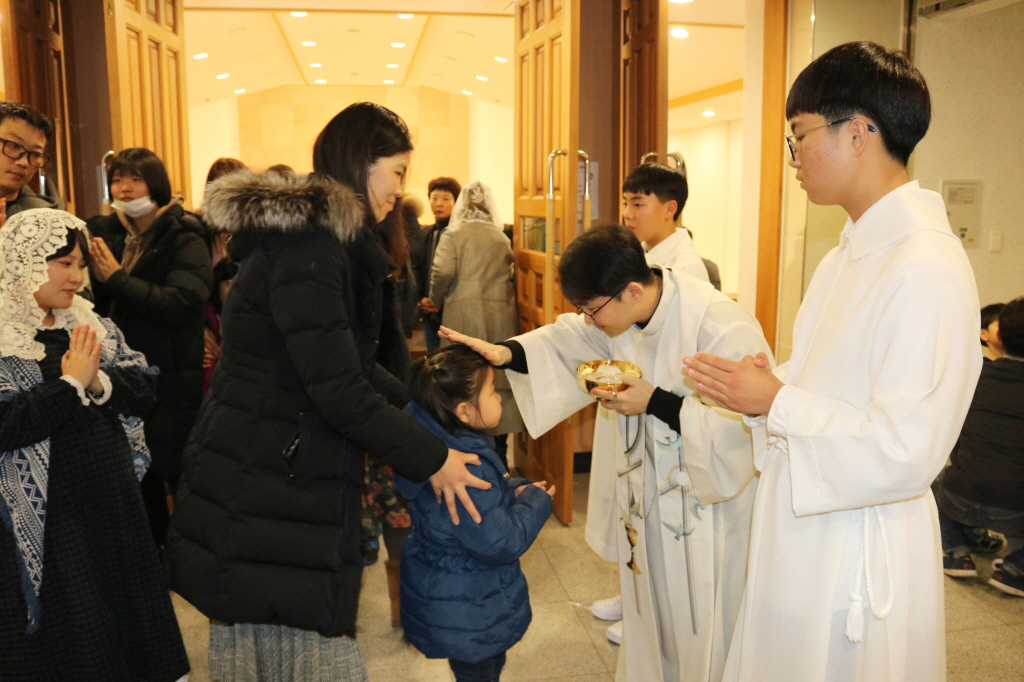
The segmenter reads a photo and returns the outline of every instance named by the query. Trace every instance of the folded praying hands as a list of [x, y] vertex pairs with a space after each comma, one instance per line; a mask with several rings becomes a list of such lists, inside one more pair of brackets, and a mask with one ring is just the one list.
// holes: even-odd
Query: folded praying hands
[[747, 415], [759, 415], [768, 413], [778, 392], [785, 385], [772, 373], [766, 354], [760, 353], [755, 357], [745, 356], [740, 362], [705, 353], [696, 353], [683, 359], [687, 375], [694, 379], [699, 390], [724, 408]]

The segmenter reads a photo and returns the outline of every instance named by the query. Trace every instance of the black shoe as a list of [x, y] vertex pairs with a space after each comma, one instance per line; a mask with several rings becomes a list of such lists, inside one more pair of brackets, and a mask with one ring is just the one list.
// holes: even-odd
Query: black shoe
[[964, 527], [964, 533], [967, 537], [971, 551], [979, 553], [994, 553], [999, 551], [1004, 545], [1004, 539], [1000, 536], [995, 534], [984, 528], [978, 528]]
[[361, 548], [361, 552], [364, 566], [370, 566], [377, 563], [379, 551], [379, 539], [376, 537], [364, 539]]
[[1020, 597], [1024, 597], [1024, 572], [1014, 564], [1004, 564], [1004, 559], [998, 559], [993, 562], [994, 573], [987, 583], [1008, 594]]
[[943, 555], [943, 571], [946, 575], [957, 578], [978, 577], [976, 567], [970, 554], [965, 554], [958, 556], [954, 556], [952, 552], [945, 552]]

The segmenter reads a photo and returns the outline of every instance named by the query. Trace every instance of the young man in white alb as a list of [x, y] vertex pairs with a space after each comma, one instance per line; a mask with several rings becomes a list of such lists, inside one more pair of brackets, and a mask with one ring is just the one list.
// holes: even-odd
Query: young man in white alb
[[761, 474], [755, 500], [746, 588], [724, 675], [727, 681], [940, 682], [945, 679], [945, 630], [941, 555], [936, 505], [929, 486], [944, 465], [961, 429], [982, 364], [977, 348], [978, 300], [974, 276], [959, 239], [951, 232], [941, 196], [909, 181], [906, 162], [930, 123], [930, 97], [923, 78], [906, 56], [864, 41], [840, 45], [813, 61], [795, 81], [787, 102], [793, 168], [812, 203], [842, 206], [850, 216], [837, 247], [819, 264], [795, 322], [793, 357], [774, 374], [751, 357], [736, 362], [700, 353], [684, 360], [700, 391], [731, 409], [750, 415], [767, 428], [768, 444], [755, 461]]

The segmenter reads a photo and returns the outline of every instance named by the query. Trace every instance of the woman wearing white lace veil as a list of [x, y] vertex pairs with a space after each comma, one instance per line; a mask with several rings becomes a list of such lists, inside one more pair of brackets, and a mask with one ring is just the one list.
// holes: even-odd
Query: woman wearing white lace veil
[[[432, 303], [442, 309], [442, 326], [494, 343], [518, 335], [518, 317], [512, 273], [513, 255], [509, 241], [504, 233], [493, 191], [478, 179], [463, 187], [454, 207], [449, 225], [438, 242], [431, 272], [429, 297]], [[495, 385], [502, 397], [503, 413], [498, 426], [491, 430], [492, 436], [522, 431], [524, 426], [504, 372], [498, 371], [495, 378]], [[504, 438], [498, 438], [498, 453], [505, 460]]]
[[61, 210], [35, 209], [17, 213], [0, 228], [0, 561], [0, 673], [5, 681], [34, 682], [65, 679], [130, 682], [173, 682], [189, 672], [188, 661], [145, 516], [137, 481], [150, 463], [139, 417], [155, 400], [155, 375], [142, 356], [126, 346], [118, 327], [92, 313], [92, 305], [76, 294], [83, 283], [89, 248], [83, 222]]

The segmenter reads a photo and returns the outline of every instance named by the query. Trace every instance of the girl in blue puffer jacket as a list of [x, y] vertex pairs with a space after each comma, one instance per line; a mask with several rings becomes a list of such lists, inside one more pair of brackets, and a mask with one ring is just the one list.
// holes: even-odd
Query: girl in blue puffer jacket
[[445, 505], [438, 502], [428, 482], [416, 484], [396, 474], [395, 478], [399, 493], [410, 501], [414, 528], [406, 543], [401, 564], [401, 619], [407, 640], [429, 658], [448, 658], [457, 682], [497, 682], [506, 659], [506, 651], [523, 637], [532, 618], [526, 581], [518, 559], [531, 546], [551, 512], [554, 488], [522, 479], [512, 479], [494, 451], [494, 439], [483, 432], [497, 424], [501, 414], [501, 398], [494, 388], [494, 369], [481, 355], [463, 345], [450, 345], [414, 364], [410, 387], [413, 399], [406, 409], [420, 424], [446, 441], [450, 448], [479, 455], [480, 464], [468, 467], [473, 474], [492, 484], [489, 490], [467, 489], [483, 520], [476, 525], [460, 505], [460, 524], [453, 524]]

